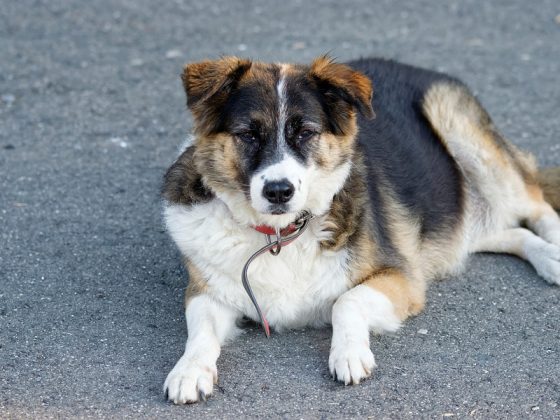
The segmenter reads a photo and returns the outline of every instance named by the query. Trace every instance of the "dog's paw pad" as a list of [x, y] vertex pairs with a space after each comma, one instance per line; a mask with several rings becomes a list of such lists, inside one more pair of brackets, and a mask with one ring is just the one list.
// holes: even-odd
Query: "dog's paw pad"
[[329, 369], [334, 379], [345, 383], [345, 385], [354, 384], [358, 384], [364, 379], [370, 376], [376, 366], [374, 356], [369, 347], [365, 345], [360, 345], [356, 343], [348, 343], [347, 345], [334, 347], [331, 350], [329, 358]]
[[213, 385], [217, 379], [217, 371], [215, 366], [206, 366], [198, 361], [181, 358], [168, 375], [164, 384], [164, 389], [167, 399], [177, 404], [193, 403], [206, 400], [213, 392]]

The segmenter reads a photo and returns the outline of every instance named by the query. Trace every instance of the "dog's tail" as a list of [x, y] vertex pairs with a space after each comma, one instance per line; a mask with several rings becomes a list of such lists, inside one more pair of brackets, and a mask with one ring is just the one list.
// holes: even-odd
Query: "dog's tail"
[[550, 167], [552, 168], [540, 169], [538, 173], [538, 182], [540, 186], [544, 193], [545, 200], [556, 210], [560, 210], [560, 167]]

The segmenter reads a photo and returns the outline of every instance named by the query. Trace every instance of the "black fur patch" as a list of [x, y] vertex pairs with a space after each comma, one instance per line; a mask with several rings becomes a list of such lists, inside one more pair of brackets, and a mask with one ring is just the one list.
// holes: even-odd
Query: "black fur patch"
[[368, 181], [373, 208], [378, 240], [385, 242], [387, 236], [384, 232], [386, 220], [382, 217], [383, 205], [378, 203], [379, 197], [378, 184], [387, 182], [395, 194], [395, 198], [420, 220], [422, 237], [426, 237], [455, 226], [461, 218], [463, 207], [462, 179], [458, 167], [422, 113], [422, 100], [427, 90], [434, 82], [444, 80], [453, 83], [461, 83], [446, 75], [382, 59], [368, 59], [348, 63], [354, 68], [364, 73], [372, 79], [375, 87], [373, 102], [374, 110], [377, 116], [374, 120], [359, 118], [359, 146], [365, 155], [368, 169]]

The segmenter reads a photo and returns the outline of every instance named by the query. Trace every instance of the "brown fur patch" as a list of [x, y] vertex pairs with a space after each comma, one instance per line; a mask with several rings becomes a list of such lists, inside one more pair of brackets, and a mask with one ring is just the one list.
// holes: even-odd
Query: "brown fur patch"
[[384, 212], [386, 215], [386, 222], [391, 240], [398, 252], [410, 266], [406, 269], [411, 270], [415, 270], [419, 263], [417, 260], [419, 254], [421, 237], [420, 232], [421, 227], [418, 218], [395, 199], [393, 190], [386, 183], [379, 185], [379, 190], [384, 206]]
[[191, 107], [204, 102], [224, 88], [233, 78], [237, 79], [250, 68], [252, 63], [248, 60], [244, 60], [237, 57], [225, 57], [219, 60], [209, 60], [186, 65], [182, 75], [182, 79], [188, 100], [188, 105]]
[[404, 320], [412, 315], [416, 315], [421, 312], [425, 304], [425, 288], [418, 287], [416, 283], [409, 280], [403, 273], [398, 270], [392, 269], [385, 269], [373, 274], [362, 283], [386, 295], [393, 304], [395, 309], [396, 314], [400, 320]]
[[203, 183], [209, 187], [213, 192], [234, 191], [241, 191], [242, 175], [240, 171], [240, 159], [236, 145], [238, 140], [229, 135], [224, 133], [210, 136], [199, 137], [194, 154], [194, 161], [198, 172], [202, 174]]
[[348, 131], [346, 135], [338, 136], [328, 133], [323, 133], [319, 141], [315, 141], [315, 146], [312, 153], [312, 159], [320, 167], [326, 170], [333, 170], [341, 164], [350, 160], [354, 153], [354, 147], [357, 131], [356, 117], [352, 117], [348, 122]]
[[555, 167], [551, 168], [543, 169], [538, 172], [538, 182], [541, 188], [544, 193], [544, 198], [555, 210], [560, 210], [560, 167]]
[[368, 192], [363, 175], [366, 172], [361, 163], [357, 160], [344, 186], [339, 193], [335, 195], [329, 212], [326, 218], [324, 226], [325, 230], [331, 232], [330, 239], [321, 242], [322, 249], [335, 251], [347, 246], [349, 241], [354, 240], [353, 248], [367, 248], [368, 234], [369, 230], [366, 222], [368, 207]]
[[219, 60], [205, 61], [189, 64], [185, 67], [182, 76], [183, 83], [187, 96], [187, 103], [195, 119], [195, 131], [199, 133], [209, 133], [215, 125], [216, 119], [219, 112], [219, 108], [223, 105], [231, 91], [236, 85], [244, 74], [251, 68], [252, 64], [249, 60], [245, 60], [234, 57], [225, 57]]
[[346, 98], [351, 104], [355, 106], [368, 118], [373, 118], [375, 115], [371, 103], [373, 90], [370, 79], [363, 74], [354, 70], [350, 67], [346, 65], [334, 62], [333, 59], [327, 56], [323, 56], [314, 60], [310, 67], [310, 75], [328, 84], [345, 93]]
[[198, 268], [194, 264], [188, 260], [185, 260], [185, 265], [188, 271], [189, 279], [187, 287], [185, 291], [185, 307], [187, 306], [189, 301], [193, 298], [201, 294], [206, 292], [208, 288], [207, 284], [202, 274]]
[[540, 185], [534, 184], [526, 184], [526, 190], [528, 195], [530, 199], [536, 202], [540, 202], [544, 201], [544, 197], [542, 187], [541, 189]]

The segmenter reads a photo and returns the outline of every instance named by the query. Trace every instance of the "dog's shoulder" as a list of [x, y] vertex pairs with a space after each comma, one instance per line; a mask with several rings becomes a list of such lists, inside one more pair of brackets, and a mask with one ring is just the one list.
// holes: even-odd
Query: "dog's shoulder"
[[462, 186], [463, 182], [457, 163], [447, 150], [423, 112], [423, 104], [427, 93], [434, 84], [445, 83], [464, 86], [459, 80], [445, 74], [383, 59], [363, 59], [349, 64], [370, 77], [374, 84], [373, 107], [378, 118], [371, 120], [359, 118], [359, 147], [364, 155], [367, 168], [370, 192], [373, 204], [383, 202], [382, 190], [389, 191], [390, 195], [421, 223], [421, 233], [428, 235], [452, 228], [459, 223], [463, 208]]

